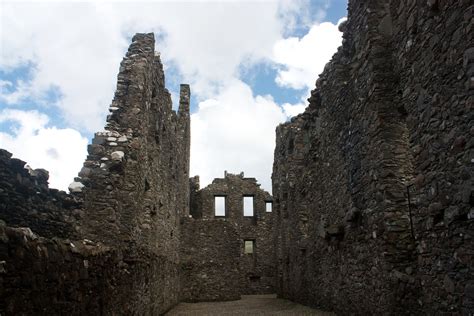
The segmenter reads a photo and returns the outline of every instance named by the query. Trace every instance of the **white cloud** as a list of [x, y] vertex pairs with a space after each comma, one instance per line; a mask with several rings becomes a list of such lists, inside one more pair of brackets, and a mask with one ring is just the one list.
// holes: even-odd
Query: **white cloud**
[[[130, 37], [137, 32], [154, 32], [157, 39], [157, 50], [161, 52], [165, 68], [172, 64], [178, 68], [184, 81], [191, 84], [193, 97], [201, 101], [197, 112], [192, 115], [192, 170], [202, 176], [202, 183], [208, 183], [215, 177], [222, 177], [224, 169], [230, 172], [245, 171], [248, 176], [256, 177], [269, 191], [276, 125], [303, 110], [305, 102], [293, 105], [285, 104], [280, 108], [270, 96], [255, 96], [250, 88], [238, 79], [238, 70], [240, 65], [271, 61], [280, 65], [278, 84], [294, 88], [312, 87], [317, 75], [341, 41], [336, 25], [323, 23], [312, 27], [306, 37], [283, 39], [283, 35], [299, 24], [309, 26], [324, 14], [324, 10], [309, 13], [310, 0], [239, 1], [224, 1], [142, 1], [135, 3], [125, 1], [69, 2], [60, 1], [36, 2], [2, 1], [0, 13], [0, 69], [7, 71], [26, 64], [35, 65], [30, 74], [31, 81], [17, 81], [13, 93], [8, 80], [3, 80], [0, 100], [12, 106], [21, 107], [22, 100], [32, 99], [40, 100], [51, 87], [60, 89], [61, 97], [54, 105], [58, 107], [68, 126], [83, 131], [90, 132], [102, 129], [107, 108], [113, 96], [119, 63], [129, 43]], [[76, 130], [47, 127], [47, 118], [36, 112], [10, 112], [4, 109], [2, 121], [15, 120], [21, 124], [15, 137], [1, 132], [0, 144], [36, 168], [41, 167], [51, 171], [51, 185], [64, 188], [76, 174], [85, 156], [86, 142]]]
[[304, 112], [305, 109], [307, 105], [305, 104], [300, 103], [298, 104], [292, 104], [286, 103], [282, 105], [282, 107], [286, 116], [288, 117], [292, 117]]
[[313, 88], [318, 75], [323, 71], [325, 65], [336, 51], [341, 44], [342, 38], [342, 34], [338, 29], [338, 25], [345, 19], [341, 19], [338, 24], [334, 24], [327, 22], [313, 25], [307, 34], [303, 38], [291, 37], [277, 41], [273, 50], [273, 59], [280, 67], [276, 81], [281, 86], [288, 87], [296, 89]]
[[5, 109], [0, 112], [0, 124], [10, 122], [15, 123], [12, 134], [0, 132], [0, 147], [14, 153], [14, 156], [26, 161], [33, 168], [44, 168], [50, 172], [49, 182], [51, 187], [66, 190], [68, 185], [72, 182], [80, 169], [86, 157], [86, 153], [87, 139], [81, 136], [79, 132], [70, 128], [62, 129], [47, 126], [49, 120], [47, 116], [36, 111], [25, 111], [10, 109]]
[[0, 80], [0, 100], [8, 104], [15, 104], [17, 103], [31, 94], [30, 87], [27, 83], [22, 80], [18, 80], [14, 83], [10, 81], [6, 80]]
[[230, 85], [223, 89], [221, 93], [214, 98], [199, 103], [199, 110], [191, 116], [191, 132], [192, 136], [191, 159], [191, 174], [200, 174], [202, 186], [209, 184], [213, 178], [223, 177], [224, 170], [234, 173], [244, 172], [248, 177], [256, 177], [264, 189], [271, 191], [271, 183], [270, 176], [272, 168], [273, 154], [275, 143], [275, 129], [278, 124], [285, 121], [287, 117], [270, 96], [253, 96], [252, 91], [249, 86], [240, 81], [233, 81]]
[[[279, 0], [279, 8], [280, 18], [284, 21], [285, 29], [285, 33], [291, 33], [295, 29], [302, 29], [309, 28], [316, 22], [322, 21], [326, 15], [326, 12], [332, 0], [301, 0], [297, 1], [291, 0]], [[314, 8], [318, 7], [318, 9]]]
[[286, 21], [296, 14], [295, 8], [300, 8], [308, 1], [304, 0], [294, 1], [292, 7], [284, 3], [288, 0], [255, 2], [194, 2], [148, 1], [136, 3], [128, 2], [33, 2], [3, 1], [0, 13], [0, 29], [9, 30], [1, 32], [0, 69], [12, 69], [28, 62], [35, 65], [30, 88], [21, 90], [30, 93], [21, 97], [35, 96], [52, 87], [58, 87], [63, 97], [57, 104], [70, 125], [91, 132], [102, 128], [108, 104], [112, 99], [119, 63], [132, 35], [136, 32], [154, 32], [161, 37], [157, 40], [157, 49], [162, 52], [165, 64], [175, 63], [186, 81], [192, 85], [194, 95], [202, 99], [214, 94], [236, 76], [239, 64], [244, 61], [257, 61], [271, 56], [273, 45], [281, 36], [282, 30], [287, 28]]
[[107, 22], [107, 17], [102, 17], [102, 23], [98, 25], [101, 15], [91, 3], [48, 3], [4, 2], [2, 6], [1, 25], [6, 31], [1, 34], [1, 49], [0, 67], [7, 70], [29, 63], [36, 65], [31, 73], [32, 78], [27, 87], [23, 85], [19, 91], [27, 92], [20, 96], [24, 98], [28, 97], [36, 99], [54, 86], [58, 88], [63, 96], [57, 104], [70, 125], [90, 131], [100, 129], [104, 123], [103, 117], [112, 98], [117, 68], [126, 44], [119, 31]]

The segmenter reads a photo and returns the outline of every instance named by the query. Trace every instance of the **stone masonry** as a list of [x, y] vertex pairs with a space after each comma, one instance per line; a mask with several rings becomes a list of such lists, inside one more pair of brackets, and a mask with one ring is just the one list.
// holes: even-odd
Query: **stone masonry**
[[[165, 87], [164, 74], [159, 54], [154, 51], [154, 34], [136, 34], [120, 67], [117, 88], [104, 131], [96, 133], [88, 149], [88, 155], [78, 176], [70, 186], [71, 194], [47, 188], [48, 171], [40, 169], [33, 170], [4, 150], [0, 150], [0, 284], [0, 315], [57, 315], [61, 314], [86, 315], [161, 315], [179, 302], [236, 300], [246, 293], [271, 293], [274, 289], [274, 271], [272, 246], [271, 213], [265, 213], [265, 201], [271, 201], [270, 195], [259, 188], [256, 179], [230, 175], [199, 191], [199, 177], [189, 178], [190, 138], [190, 87], [182, 84], [178, 112], [173, 111], [170, 94]], [[229, 197], [229, 218], [218, 219], [208, 214], [213, 189]], [[242, 194], [254, 196], [255, 215], [245, 219], [242, 214]], [[257, 251], [252, 254], [243, 254], [243, 238], [254, 240]], [[194, 219], [190, 214], [203, 214]]]
[[474, 7], [470, 1], [372, 1], [350, 0], [348, 20], [339, 27], [344, 32], [343, 44], [320, 76], [312, 93], [306, 111], [289, 122], [278, 127], [272, 180], [275, 205], [275, 246], [278, 266], [277, 291], [279, 295], [304, 304], [329, 308], [341, 314], [413, 314], [474, 315], [474, 192], [473, 188], [474, 170], [474, 66], [473, 17]]
[[136, 34], [120, 67], [116, 91], [104, 131], [97, 133], [88, 148], [89, 154], [79, 175], [70, 186], [71, 194], [47, 189], [47, 172], [43, 170], [29, 170], [22, 168], [25, 163], [11, 157], [8, 152], [0, 151], [0, 194], [1, 200], [0, 227], [0, 315], [56, 315], [69, 313], [77, 315], [159, 315], [178, 303], [180, 290], [179, 267], [179, 255], [180, 219], [189, 215], [189, 168], [190, 120], [189, 111], [190, 91], [188, 85], [182, 85], [178, 112], [173, 111], [170, 93], [165, 89], [164, 75], [159, 54], [154, 51], [155, 42], [153, 34]]
[[75, 211], [80, 206], [80, 200], [75, 197], [64, 192], [48, 188], [48, 182], [49, 174], [46, 170], [42, 169], [31, 170], [31, 168], [25, 168], [26, 163], [18, 159], [12, 158], [12, 154], [0, 148], [0, 220], [6, 221], [10, 226], [27, 227], [46, 238], [59, 237], [63, 238], [75, 234], [72, 224], [78, 217], [79, 213]]
[[198, 220], [191, 218], [184, 218], [181, 227], [180, 262], [180, 277], [181, 283], [180, 300], [186, 302], [239, 300], [241, 296], [241, 277], [240, 266], [241, 242], [238, 232], [231, 223], [218, 220]]
[[68, 193], [48, 188], [48, 171], [41, 169], [33, 170], [4, 150], [0, 150], [0, 315], [163, 315], [179, 302], [238, 300], [243, 295], [277, 292], [280, 297], [345, 315], [474, 315], [474, 39], [474, 7], [470, 0], [349, 0], [348, 20], [340, 25], [344, 42], [318, 79], [305, 112], [277, 128], [273, 175], [273, 196], [261, 189], [256, 179], [228, 173], [201, 190], [198, 176], [190, 178], [190, 86], [181, 84], [179, 107], [174, 111], [153, 34], [136, 34], [119, 68], [117, 88], [104, 130], [95, 134], [85, 162]]
[[[239, 287], [238, 294], [266, 294], [274, 292], [275, 270], [272, 239], [273, 233], [273, 212], [267, 212], [266, 203], [272, 203], [272, 198], [269, 193], [261, 189], [255, 178], [246, 178], [243, 173], [236, 175], [225, 172], [224, 178], [217, 178], [208, 186], [199, 191], [199, 178], [191, 178], [190, 187], [192, 188], [191, 195], [192, 214], [194, 223], [212, 223], [220, 233], [212, 234], [204, 247], [211, 247], [215, 244], [227, 243], [229, 248], [235, 243], [235, 236], [228, 240], [223, 234], [231, 229], [235, 230], [235, 234], [238, 241], [238, 251], [234, 253], [234, 262], [231, 266], [235, 265], [239, 267], [238, 283]], [[243, 201], [244, 197], [250, 197], [253, 201], [253, 208], [254, 212], [252, 216], [244, 216], [244, 210]], [[216, 206], [215, 201], [216, 196], [225, 198], [225, 213], [220, 216], [215, 213]], [[232, 270], [224, 266], [222, 271], [217, 272], [217, 277], [221, 278]], [[245, 241], [252, 244], [253, 253], [246, 253], [244, 247]], [[232, 279], [233, 275], [224, 279]]]

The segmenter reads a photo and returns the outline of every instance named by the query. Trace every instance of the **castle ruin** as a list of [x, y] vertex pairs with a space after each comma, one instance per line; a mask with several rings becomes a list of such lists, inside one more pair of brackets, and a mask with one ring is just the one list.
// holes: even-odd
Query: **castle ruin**
[[48, 171], [41, 169], [31, 170], [5, 150], [0, 150], [0, 315], [162, 315], [180, 302], [237, 300], [244, 294], [272, 293], [311, 306], [317, 306], [340, 314], [433, 315], [474, 315], [474, 42], [473, 38], [474, 6], [468, 1], [375, 1], [349, 0], [348, 21], [340, 25], [344, 42], [318, 79], [305, 112], [278, 127], [272, 179], [274, 197], [261, 189], [255, 179], [228, 173], [201, 190], [198, 177], [190, 177], [190, 86], [181, 84], [179, 109], [174, 112], [153, 34], [136, 34], [119, 69], [117, 88], [104, 131], [96, 133], [88, 149], [88, 157], [68, 193], [48, 188]]
[[[225, 222], [237, 237], [237, 244], [240, 245], [235, 260], [239, 261], [235, 265], [240, 267], [236, 277], [240, 287], [240, 294], [269, 294], [275, 292], [275, 275], [276, 267], [273, 255], [273, 223], [272, 198], [269, 193], [261, 189], [255, 178], [246, 178], [243, 173], [236, 175], [225, 172], [224, 178], [217, 178], [208, 186], [198, 191], [197, 177], [191, 179], [194, 189], [191, 193], [192, 216], [195, 222], [213, 222], [213, 226], [221, 226]], [[227, 239], [217, 234], [211, 236], [210, 245], [220, 242], [226, 243]], [[190, 237], [197, 234], [189, 234]]]

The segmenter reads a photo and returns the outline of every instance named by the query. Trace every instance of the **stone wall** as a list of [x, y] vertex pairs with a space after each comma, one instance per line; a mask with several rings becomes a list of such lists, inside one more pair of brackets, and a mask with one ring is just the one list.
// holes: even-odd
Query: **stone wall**
[[[217, 178], [208, 186], [192, 194], [195, 199], [190, 204], [197, 208], [190, 211], [192, 215], [203, 221], [213, 220], [216, 226], [232, 224], [236, 229], [240, 241], [238, 261], [240, 272], [240, 294], [261, 294], [274, 292], [275, 270], [272, 239], [273, 233], [272, 222], [274, 213], [266, 212], [265, 203], [273, 200], [269, 193], [261, 189], [255, 178], [245, 178], [243, 173], [236, 175], [225, 172], [225, 178]], [[225, 217], [215, 217], [214, 196], [225, 196]], [[254, 204], [254, 216], [244, 216], [243, 207], [243, 196], [252, 196]], [[254, 241], [254, 254], [244, 254], [244, 240]], [[222, 239], [219, 233], [214, 236], [215, 241]], [[194, 179], [194, 184], [199, 183]]]
[[279, 295], [305, 304], [322, 306], [340, 313], [375, 314], [443, 313], [466, 314], [474, 309], [473, 286], [473, 237], [473, 130], [473, 8], [468, 1], [367, 1], [351, 0], [349, 4], [348, 21], [339, 26], [344, 33], [343, 44], [320, 76], [312, 93], [305, 113], [278, 127], [273, 174], [273, 190], [275, 205], [275, 242], [278, 266], [277, 290]]
[[[158, 54], [154, 52], [154, 34], [138, 34], [134, 38], [127, 54], [121, 64], [115, 96], [109, 109], [111, 113], [108, 117], [105, 131], [97, 133], [88, 148], [89, 154], [79, 175], [76, 180], [83, 185], [82, 192], [85, 203], [85, 211], [82, 223], [83, 234], [92, 240], [113, 243], [119, 242], [128, 247], [130, 243], [151, 245], [150, 240], [169, 240], [171, 248], [176, 249], [178, 238], [177, 228], [180, 217], [188, 214], [189, 188], [188, 184], [189, 160], [189, 86], [181, 85], [180, 103], [178, 113], [172, 110], [171, 95], [165, 87], [163, 68]], [[156, 251], [168, 251], [160, 248], [166, 245], [158, 244]]]
[[156, 284], [157, 288], [149, 294], [154, 296], [153, 301], [164, 309], [177, 303], [179, 294], [179, 222], [181, 217], [189, 215], [189, 160], [190, 120], [189, 113], [190, 91], [188, 85], [181, 85], [179, 108], [177, 114], [172, 108], [171, 95], [165, 87], [164, 73], [159, 54], [154, 51], [154, 34], [137, 34], [120, 66], [117, 88], [114, 99], [109, 109], [111, 113], [108, 117], [105, 131], [97, 133], [88, 149], [89, 153], [77, 180], [84, 185], [81, 193], [84, 197], [84, 213], [81, 219], [81, 235], [95, 242], [100, 242], [124, 249], [125, 260], [136, 261], [143, 261], [143, 255], [149, 253], [165, 262], [166, 269], [158, 270], [161, 284]]
[[191, 218], [184, 219], [181, 228], [180, 260], [180, 277], [181, 281], [180, 300], [186, 302], [209, 301], [218, 301], [235, 300], [240, 299], [240, 276], [239, 261], [241, 254], [241, 242], [237, 230], [231, 223], [213, 219], [209, 220], [199, 220]]
[[141, 260], [127, 261], [121, 252], [112, 248], [86, 240], [71, 241], [57, 238], [49, 239], [37, 236], [27, 228], [11, 228], [0, 225], [0, 278], [2, 286], [0, 288], [0, 311], [5, 315], [158, 315], [164, 312], [165, 301], [154, 301], [157, 292], [167, 291], [162, 271], [170, 271], [165, 260], [150, 253], [142, 255]]
[[11, 158], [12, 154], [0, 148], [0, 220], [2, 220], [8, 225], [14, 227], [29, 227], [37, 233], [45, 237], [64, 237], [73, 235], [75, 231], [73, 223], [78, 217], [80, 213], [81, 200], [69, 195], [62, 191], [48, 188], [48, 183], [49, 173], [43, 169], [38, 169], [34, 170], [25, 168], [25, 162], [15, 158]]
[[395, 69], [400, 75], [399, 87], [401, 102], [406, 110], [409, 147], [409, 152], [412, 158], [411, 191], [410, 201], [413, 217], [416, 245], [415, 260], [416, 278], [422, 289], [419, 299], [427, 313], [455, 312], [474, 313], [474, 212], [474, 22], [474, 7], [471, 1], [436, 1], [429, 4], [408, 5], [404, 10], [397, 9], [392, 3], [391, 10], [395, 26], [392, 41], [406, 43], [405, 48], [396, 47], [397, 64]]
[[[88, 149], [89, 154], [79, 175], [70, 186], [71, 194], [47, 189], [47, 171], [23, 169], [24, 162], [10, 158], [10, 153], [0, 151], [0, 175], [1, 219], [8, 225], [1, 240], [0, 257], [3, 290], [0, 294], [0, 301], [5, 302], [0, 311], [1, 315], [36, 314], [49, 315], [67, 313], [77, 314], [156, 315], [163, 313], [176, 304], [179, 298], [179, 229], [180, 219], [189, 215], [189, 143], [190, 139], [189, 86], [182, 84], [178, 112], [173, 111], [170, 94], [165, 87], [163, 68], [158, 54], [154, 50], [154, 34], [136, 34], [119, 70], [117, 88], [104, 131], [97, 133]], [[93, 256], [87, 249], [83, 252], [83, 244], [92, 247]], [[33, 237], [21, 237], [22, 232]]]
[[202, 215], [200, 207], [201, 202], [200, 199], [200, 180], [199, 176], [194, 176], [189, 179], [190, 191], [190, 214], [192, 217], [197, 219], [202, 218]]

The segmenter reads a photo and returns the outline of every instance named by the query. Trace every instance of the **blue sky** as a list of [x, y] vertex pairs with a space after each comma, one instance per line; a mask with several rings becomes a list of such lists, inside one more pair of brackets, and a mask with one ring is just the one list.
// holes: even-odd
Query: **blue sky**
[[341, 38], [336, 26], [346, 14], [346, 0], [213, 1], [144, 1], [139, 3], [122, 1], [87, 1], [77, 2], [43, 1], [24, 2], [0, 0], [0, 147], [9, 150], [17, 157], [26, 161], [34, 168], [44, 168], [50, 171], [50, 185], [65, 190], [81, 167], [86, 154], [86, 146], [95, 131], [101, 130], [113, 95], [119, 64], [135, 32], [154, 32], [165, 69], [167, 84], [176, 105], [179, 83], [190, 83], [192, 93], [192, 132], [191, 173], [200, 175], [202, 184], [206, 185], [215, 177], [222, 177], [224, 171], [245, 173], [258, 179], [268, 191], [271, 187], [270, 179], [276, 126], [304, 110], [306, 99], [324, 65], [340, 44]]

